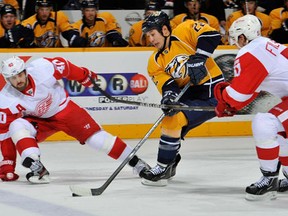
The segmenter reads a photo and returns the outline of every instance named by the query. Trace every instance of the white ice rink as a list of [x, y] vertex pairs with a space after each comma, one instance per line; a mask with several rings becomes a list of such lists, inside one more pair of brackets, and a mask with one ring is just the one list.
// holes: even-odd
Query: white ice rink
[[[134, 174], [129, 166], [125, 166], [116, 178], [100, 196], [86, 197], [72, 197], [68, 185], [80, 185], [86, 187], [100, 187], [121, 163], [108, 158], [105, 154], [93, 151], [87, 146], [82, 146], [74, 142], [48, 142], [40, 144], [42, 151], [42, 161], [51, 174], [51, 183], [46, 185], [31, 185], [24, 179], [27, 171], [18, 162], [17, 171], [21, 176], [17, 182], [0, 182], [0, 216], [53, 216], [147, 216], [209, 216], [213, 215], [220, 216], [283, 216], [288, 214], [288, 193], [279, 194], [277, 199], [273, 201], [249, 202], [244, 199], [246, 186], [258, 180], [261, 174], [258, 168], [253, 141], [250, 137], [232, 137], [228, 138], [188, 138], [182, 144], [181, 153], [182, 159], [178, 167], [176, 176], [169, 183], [167, 187], [150, 187], [142, 185], [140, 179]], [[138, 151], [138, 155], [153, 166], [155, 165], [158, 140], [152, 139], [146, 141]], [[139, 140], [126, 140], [131, 146], [135, 146]]]

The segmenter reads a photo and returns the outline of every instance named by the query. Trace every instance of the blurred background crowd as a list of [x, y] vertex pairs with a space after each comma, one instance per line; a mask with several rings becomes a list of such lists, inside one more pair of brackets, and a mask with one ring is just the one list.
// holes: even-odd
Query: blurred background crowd
[[[232, 23], [238, 18], [247, 14], [255, 15], [260, 21], [262, 25], [262, 36], [268, 37], [280, 43], [288, 43], [288, 0], [180, 0], [64, 0], [60, 1], [50, 0], [0, 0], [0, 48], [11, 48], [22, 47], [27, 48], [34, 47], [102, 47], [151, 46], [142, 33], [142, 25], [144, 17], [151, 13], [162, 10], [169, 10], [170, 23], [173, 29], [186, 20], [191, 19], [206, 23], [220, 32], [222, 36], [221, 45], [228, 45], [228, 30]], [[131, 23], [128, 37], [124, 37], [121, 26], [112, 12], [116, 10], [142, 10], [144, 15], [142, 19]], [[77, 20], [70, 20], [67, 12], [75, 10], [80, 12], [82, 16]]]

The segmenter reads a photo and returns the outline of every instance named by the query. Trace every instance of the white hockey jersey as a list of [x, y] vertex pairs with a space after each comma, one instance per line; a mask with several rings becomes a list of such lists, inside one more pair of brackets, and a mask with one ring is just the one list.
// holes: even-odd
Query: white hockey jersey
[[234, 77], [230, 84], [223, 92], [223, 98], [230, 106], [239, 110], [252, 101], [260, 91], [266, 91], [280, 98], [287, 97], [288, 95], [288, 49], [287, 47], [269, 39], [264, 37], [260, 37], [253, 40], [248, 44], [239, 50], [234, 63]]

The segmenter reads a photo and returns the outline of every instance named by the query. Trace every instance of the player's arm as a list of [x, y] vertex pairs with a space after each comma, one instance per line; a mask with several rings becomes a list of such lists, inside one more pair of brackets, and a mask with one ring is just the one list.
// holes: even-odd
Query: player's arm
[[221, 37], [220, 33], [213, 28], [207, 24], [200, 22], [186, 21], [178, 26], [174, 31], [174, 34], [179, 35], [180, 39], [189, 44], [192, 48], [196, 49], [196, 53], [191, 53], [187, 62], [186, 65], [188, 72], [189, 77], [190, 75], [190, 80], [193, 85], [198, 85], [208, 74], [207, 70], [205, 66], [207, 59], [212, 55], [214, 51], [221, 41]]
[[53, 58], [43, 58], [51, 62], [54, 68], [54, 76], [57, 80], [63, 78], [65, 78], [69, 80], [75, 80], [77, 81], [86, 87], [88, 87], [92, 86], [91, 78], [92, 79], [96, 79], [97, 77], [96, 73], [95, 73], [84, 67], [80, 67], [72, 63], [66, 59], [61, 57], [57, 57]]
[[234, 68], [234, 77], [231, 83], [223, 82], [217, 84], [214, 89], [214, 95], [218, 102], [218, 104], [215, 111], [218, 117], [226, 116], [230, 112], [235, 114], [236, 110], [239, 110], [253, 101], [257, 97], [258, 93], [257, 89], [266, 77], [268, 74], [267, 69], [263, 65], [256, 57], [249, 53], [247, 53], [238, 58], [235, 59]]
[[111, 13], [107, 12], [102, 12], [104, 13], [100, 13], [99, 16], [100, 17], [104, 20], [105, 20], [106, 34], [106, 39], [111, 43], [113, 47], [124, 47], [128, 46], [128, 42], [122, 37], [122, 34], [121, 29], [116, 19]]

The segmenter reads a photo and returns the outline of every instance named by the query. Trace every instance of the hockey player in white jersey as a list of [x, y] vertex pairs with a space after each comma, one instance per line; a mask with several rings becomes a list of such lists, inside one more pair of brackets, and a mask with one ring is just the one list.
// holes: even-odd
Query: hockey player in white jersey
[[[39, 58], [26, 65], [23, 60], [18, 57], [12, 57], [2, 62], [2, 74], [5, 78], [7, 82], [2, 91], [4, 95], [17, 101], [17, 108], [25, 117], [19, 118], [10, 123], [9, 130], [11, 137], [22, 160], [22, 166], [32, 169], [26, 176], [27, 180], [33, 183], [49, 183], [49, 173], [40, 160], [40, 150], [37, 143], [44, 140], [49, 136], [59, 131], [62, 131], [78, 140], [82, 144], [86, 144], [96, 150], [103, 151], [109, 156], [115, 159], [124, 160], [130, 153], [132, 149], [118, 137], [112, 135], [104, 130], [88, 113], [85, 109], [80, 107], [69, 98], [67, 93], [57, 80], [64, 78], [77, 81], [86, 87], [92, 86], [91, 79], [96, 79], [97, 75], [93, 72], [86, 68], [76, 66], [69, 61], [61, 57], [51, 58]], [[139, 173], [145, 167], [149, 168], [147, 163], [135, 156], [128, 163]]]
[[[283, 192], [288, 190], [288, 142], [287, 138], [288, 132], [288, 48], [265, 37], [260, 36], [261, 25], [257, 17], [250, 15], [245, 15], [234, 22], [229, 30], [229, 36], [230, 44], [236, 44], [240, 49], [236, 57], [234, 64], [234, 77], [231, 83], [225, 82], [217, 84], [214, 90], [215, 97], [218, 101], [216, 112], [218, 117], [230, 116], [251, 102], [258, 94], [261, 90], [268, 92], [282, 99], [282, 101], [266, 113], [257, 113], [252, 121], [252, 131], [256, 146], [256, 151], [260, 165], [260, 169], [263, 175], [260, 180], [252, 184], [246, 188], [246, 200], [273, 199], [277, 198], [277, 192]], [[283, 174], [286, 178], [278, 181], [279, 170], [281, 165]]]

